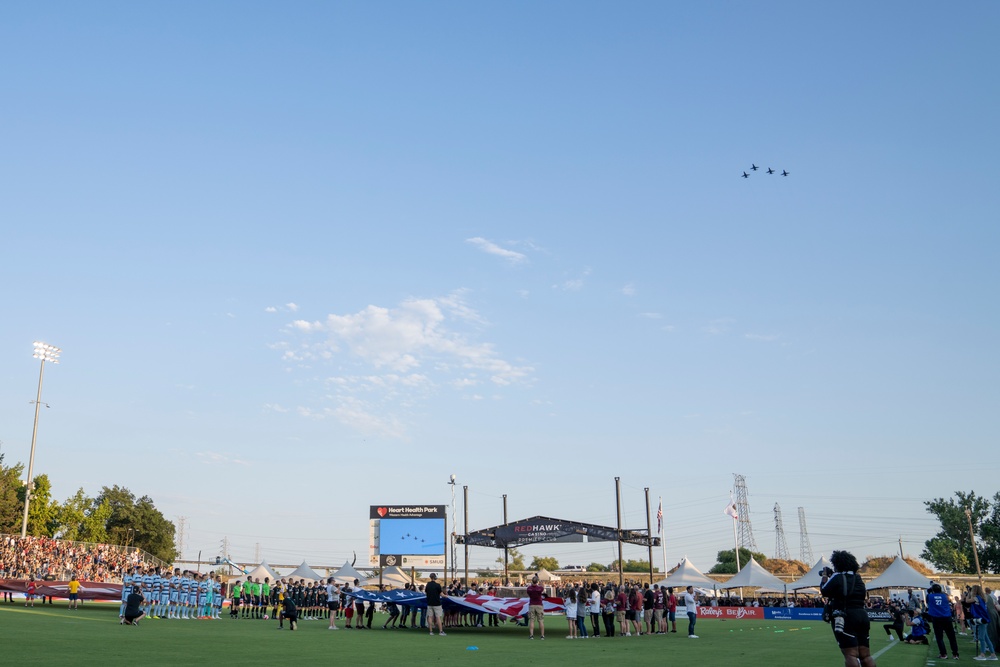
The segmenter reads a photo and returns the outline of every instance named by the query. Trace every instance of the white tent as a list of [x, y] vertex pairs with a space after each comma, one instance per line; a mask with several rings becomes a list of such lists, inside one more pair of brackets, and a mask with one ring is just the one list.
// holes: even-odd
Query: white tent
[[661, 587], [671, 587], [683, 589], [690, 585], [705, 588], [715, 588], [719, 586], [718, 582], [706, 576], [693, 565], [690, 560], [685, 557], [676, 570], [664, 579], [655, 583]]
[[891, 587], [927, 589], [931, 583], [930, 579], [921, 574], [898, 555], [891, 565], [877, 578], [866, 584], [868, 590]]
[[832, 563], [822, 555], [819, 559], [810, 570], [810, 571], [797, 580], [788, 584], [788, 590], [796, 590], [808, 588], [819, 588], [821, 580], [820, 570], [827, 567], [832, 568]]
[[367, 577], [353, 567], [350, 563], [345, 561], [345, 564], [332, 575], [335, 581], [341, 585], [352, 585], [357, 578], [362, 587], [369, 584]]
[[[383, 584], [393, 587], [400, 588], [406, 584], [411, 583], [411, 577], [397, 566], [390, 566], [383, 569], [381, 573], [381, 580]], [[373, 577], [373, 583], [377, 583], [377, 577]]]
[[755, 587], [767, 589], [771, 591], [780, 592], [785, 590], [786, 584], [781, 580], [766, 570], [752, 558], [736, 575], [719, 586], [729, 589], [740, 587]]
[[323, 579], [323, 577], [317, 573], [304, 561], [303, 561], [301, 565], [285, 577], [297, 580], [301, 579], [314, 582]]
[[247, 578], [260, 579], [268, 578], [272, 583], [278, 580], [280, 577], [274, 569], [268, 564], [266, 560], [264, 560], [246, 575]]
[[556, 582], [561, 581], [561, 577], [557, 575], [550, 572], [544, 568], [540, 568], [537, 573], [539, 580], [545, 582]]

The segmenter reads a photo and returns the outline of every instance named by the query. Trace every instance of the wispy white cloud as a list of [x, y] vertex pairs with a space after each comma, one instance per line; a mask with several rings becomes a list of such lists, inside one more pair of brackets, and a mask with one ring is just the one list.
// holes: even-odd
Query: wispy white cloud
[[333, 418], [353, 429], [393, 437], [403, 437], [406, 420], [402, 412], [442, 387], [450, 386], [458, 390], [485, 384], [503, 387], [531, 381], [533, 367], [503, 358], [494, 344], [480, 339], [489, 322], [469, 303], [467, 290], [457, 290], [443, 297], [407, 299], [393, 308], [372, 305], [353, 313], [329, 315], [318, 321], [293, 320], [284, 331], [290, 340], [272, 346], [295, 369], [334, 364], [339, 373], [324, 380], [326, 393], [321, 399], [324, 407], [298, 407], [300, 416], [318, 419]]
[[621, 291], [623, 295], [628, 296], [634, 296], [636, 293], [636, 289], [632, 283], [629, 283], [622, 287]]
[[642, 312], [644, 313], [639, 313], [639, 317], [647, 319], [658, 320], [663, 319], [663, 315], [659, 313], [653, 312]]
[[518, 264], [527, 262], [528, 258], [525, 254], [505, 248], [497, 244], [481, 237], [467, 238], [466, 242], [489, 254], [500, 257], [513, 264]]
[[735, 322], [734, 318], [723, 317], [725, 318], [718, 318], [711, 321], [703, 328], [703, 331], [711, 335], [719, 335], [727, 333]]
[[297, 312], [300, 308], [295, 302], [290, 302], [281, 306], [268, 306], [264, 309], [266, 313], [288, 312], [293, 313]]
[[773, 342], [778, 340], [779, 336], [776, 334], [766, 334], [746, 333], [745, 338], [756, 341], [763, 342]]
[[207, 452], [197, 452], [196, 457], [205, 462], [223, 465], [235, 465], [248, 466], [252, 465], [248, 461], [222, 453], [209, 451]]
[[583, 270], [581, 274], [577, 277], [567, 279], [560, 283], [553, 285], [553, 288], [562, 290], [563, 291], [579, 291], [585, 286], [585, 278], [591, 274], [591, 269], [588, 267]]

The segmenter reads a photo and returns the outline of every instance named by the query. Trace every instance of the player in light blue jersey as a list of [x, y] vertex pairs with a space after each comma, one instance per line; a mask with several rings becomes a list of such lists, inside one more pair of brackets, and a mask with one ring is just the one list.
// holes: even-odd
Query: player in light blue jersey
[[142, 593], [144, 597], [144, 603], [142, 608], [147, 619], [152, 614], [152, 596], [155, 577], [154, 571], [151, 566], [141, 578]]
[[197, 617], [200, 619], [205, 619], [208, 615], [207, 611], [208, 601], [208, 597], [210, 590], [210, 584], [204, 575], [198, 574], [199, 579], [197, 583], [198, 589], [198, 598]]
[[179, 568], [175, 568], [173, 574], [168, 583], [170, 592], [169, 596], [168, 617], [174, 619], [178, 618], [179, 598], [180, 590], [181, 572]]
[[163, 581], [157, 570], [153, 570], [149, 595], [149, 604], [150, 610], [148, 618], [156, 619], [160, 616], [157, 614], [162, 585]]
[[161, 576], [161, 585], [159, 602], [157, 615], [161, 618], [169, 618], [170, 590], [170, 583], [169, 570], [165, 570]]
[[181, 619], [189, 619], [191, 609], [190, 598], [192, 582], [189, 571], [184, 571], [180, 584], [181, 614]]
[[213, 603], [213, 610], [212, 618], [217, 619], [221, 619], [221, 613], [223, 604], [222, 585], [221, 575], [216, 575], [212, 581]]

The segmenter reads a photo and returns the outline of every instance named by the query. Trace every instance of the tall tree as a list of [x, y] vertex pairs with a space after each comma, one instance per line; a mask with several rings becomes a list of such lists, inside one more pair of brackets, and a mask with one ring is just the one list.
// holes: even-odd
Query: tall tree
[[19, 463], [9, 467], [3, 464], [4, 455], [0, 452], [0, 533], [19, 533], [23, 515], [23, 485], [21, 477], [24, 471], [24, 465]]
[[[921, 557], [935, 565], [939, 570], [957, 573], [968, 573], [974, 570], [974, 557], [969, 527], [969, 520], [964, 512], [969, 509], [974, 529], [984, 523], [990, 517], [990, 503], [987, 498], [979, 496], [974, 492], [965, 493], [957, 490], [955, 498], [949, 499], [938, 498], [924, 502], [928, 512], [936, 516], [942, 528], [934, 537], [926, 541]], [[988, 551], [983, 544], [977, 544], [981, 551]]]
[[554, 557], [537, 557], [536, 555], [527, 569], [534, 570], [545, 569], [551, 571], [557, 570], [559, 566], [557, 559]]
[[[53, 537], [58, 527], [59, 504], [51, 498], [51, 483], [46, 473], [34, 477], [34, 486], [30, 497], [26, 535], [40, 537]], [[23, 509], [27, 488], [23, 486], [18, 491], [19, 504], [21, 508], [23, 522]]]
[[[508, 569], [514, 571], [523, 571], [528, 569], [525, 564], [524, 556], [517, 548], [510, 548], [507, 553], [508, 559]], [[504, 563], [504, 557], [502, 555], [495, 560], [502, 567]]]
[[[735, 550], [727, 550], [718, 552], [717, 557], [718, 562], [708, 572], [712, 574], [736, 574], [738, 571]], [[739, 563], [740, 567], [745, 566], [752, 556], [759, 563], [763, 563], [768, 559], [763, 553], [753, 552], [742, 547], [739, 550]]]
[[126, 488], [115, 485], [111, 487], [103, 487], [102, 491], [95, 500], [97, 506], [106, 505], [109, 513], [106, 524], [107, 541], [118, 544], [126, 544], [140, 548], [167, 562], [171, 562], [176, 556], [174, 542], [175, 526], [156, 509], [151, 498], [144, 496], [136, 500], [134, 494]]

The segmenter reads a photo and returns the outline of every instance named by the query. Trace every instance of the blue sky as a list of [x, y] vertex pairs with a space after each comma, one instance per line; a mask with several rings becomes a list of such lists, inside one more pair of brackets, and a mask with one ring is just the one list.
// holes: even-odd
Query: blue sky
[[[0, 328], [0, 438], [7, 462], [27, 461], [38, 368], [30, 344], [39, 339], [63, 348], [62, 364], [46, 371], [35, 472], [50, 474], [58, 498], [116, 483], [150, 496], [169, 518], [188, 517], [186, 557], [215, 555], [226, 536], [237, 559], [252, 559], [256, 544], [271, 563], [338, 564], [367, 550], [369, 504], [451, 504], [448, 475], [469, 486], [471, 529], [499, 523], [503, 493], [512, 519], [539, 514], [614, 525], [614, 476], [621, 476], [626, 525], [644, 526], [643, 488], [665, 501], [668, 562], [687, 556], [705, 570], [733, 540], [723, 511], [736, 473], [746, 475], [758, 548], [774, 553], [773, 504], [781, 503], [791, 554], [800, 551], [796, 507], [805, 507], [814, 554], [847, 547], [862, 556], [919, 551], [937, 528], [922, 501], [964, 490], [995, 494], [998, 371], [998, 103], [995, 49], [1000, 7], [987, 3], [626, 3], [7, 3], [0, 12], [5, 102], [0, 109], [0, 264], [4, 326]], [[570, 564], [612, 561], [611, 545], [526, 549]], [[753, 163], [791, 174], [739, 177]], [[473, 549], [472, 565], [490, 564], [497, 555]]]

